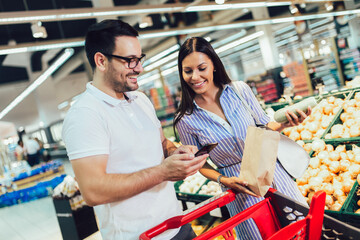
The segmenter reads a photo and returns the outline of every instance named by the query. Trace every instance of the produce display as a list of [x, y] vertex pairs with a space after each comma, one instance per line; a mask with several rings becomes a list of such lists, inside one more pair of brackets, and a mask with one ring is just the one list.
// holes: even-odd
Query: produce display
[[310, 204], [313, 194], [317, 191], [322, 190], [326, 192], [326, 209], [337, 211], [342, 207], [360, 171], [360, 147], [354, 144], [352, 145], [339, 145], [335, 147], [333, 145], [327, 144], [321, 139], [316, 139], [311, 144], [311, 148], [314, 152], [310, 161], [309, 167], [302, 177], [296, 180], [296, 182], [301, 192]]
[[354, 98], [349, 100], [345, 100], [343, 106], [343, 111], [340, 116], [340, 120], [335, 124], [331, 128], [330, 132], [325, 135], [325, 139], [338, 138], [347, 138], [356, 137], [360, 136], [360, 91], [354, 94]]
[[179, 187], [179, 191], [182, 192], [187, 193], [191, 193], [195, 194], [205, 182], [206, 180], [206, 178], [198, 172], [197, 173], [186, 178], [183, 182]]
[[295, 141], [302, 140], [309, 140], [318, 139], [322, 137], [328, 127], [334, 119], [334, 117], [340, 110], [344, 103], [344, 99], [333, 97], [335, 96], [330, 96], [324, 99], [317, 105], [313, 108], [310, 116], [305, 119], [302, 123], [297, 126], [286, 128], [282, 132], [291, 139]]
[[209, 183], [203, 185], [198, 193], [198, 194], [207, 195], [217, 195], [222, 193], [221, 187], [220, 186], [217, 182], [211, 181], [207, 182]]

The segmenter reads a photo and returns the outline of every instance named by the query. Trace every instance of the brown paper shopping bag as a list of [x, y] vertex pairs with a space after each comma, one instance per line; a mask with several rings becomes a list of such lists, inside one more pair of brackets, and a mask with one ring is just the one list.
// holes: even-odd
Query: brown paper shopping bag
[[245, 147], [242, 160], [240, 173], [239, 178], [244, 181], [248, 181], [248, 186], [256, 195], [264, 196], [267, 192], [272, 183], [274, 174], [277, 157], [278, 149], [278, 145], [280, 138], [280, 136], [278, 132], [270, 130], [263, 128], [253, 126], [249, 126], [247, 132], [245, 143]]

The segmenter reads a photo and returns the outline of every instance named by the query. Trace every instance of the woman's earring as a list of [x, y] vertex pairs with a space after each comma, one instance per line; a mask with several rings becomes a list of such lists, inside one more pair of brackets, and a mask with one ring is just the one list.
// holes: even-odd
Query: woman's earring
[[215, 70], [212, 72], [216, 72], [216, 68]]

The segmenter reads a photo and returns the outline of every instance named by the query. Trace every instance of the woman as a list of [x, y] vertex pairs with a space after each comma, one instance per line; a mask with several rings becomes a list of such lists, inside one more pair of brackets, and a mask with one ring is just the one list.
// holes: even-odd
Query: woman
[[[197, 37], [186, 40], [179, 50], [178, 65], [182, 91], [182, 98], [174, 120], [174, 127], [177, 128], [182, 144], [195, 145], [199, 148], [209, 143], [217, 142], [218, 146], [210, 152], [210, 159], [217, 165], [218, 171], [206, 163], [200, 171], [208, 179], [221, 183], [223, 190], [230, 188], [239, 192], [235, 201], [227, 205], [230, 215], [233, 216], [263, 199], [246, 189], [246, 183], [239, 180], [239, 176], [246, 132], [249, 125], [255, 125], [255, 120], [243, 104], [230, 84], [230, 80], [221, 61], [210, 44], [203, 38]], [[260, 106], [250, 88], [244, 82], [235, 82], [241, 91], [244, 98], [259, 120], [258, 124], [263, 124], [274, 130], [280, 131], [285, 127], [298, 125], [312, 112], [309, 107], [307, 114], [299, 110], [300, 119], [293, 113], [287, 112], [286, 116], [289, 122], [285, 124], [271, 122]], [[301, 202], [306, 203], [295, 183], [277, 161], [274, 177], [274, 187], [288, 196]], [[235, 229], [239, 239], [262, 239], [253, 220], [242, 223]]]

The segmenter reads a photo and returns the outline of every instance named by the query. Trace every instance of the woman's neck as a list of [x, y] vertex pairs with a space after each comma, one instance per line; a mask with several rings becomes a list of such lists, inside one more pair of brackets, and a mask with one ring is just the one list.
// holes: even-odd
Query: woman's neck
[[198, 94], [194, 96], [196, 97], [194, 98], [197, 104], [207, 104], [220, 101], [219, 100], [222, 92], [222, 89], [214, 85], [213, 87], [208, 89], [207, 91], [202, 94]]

